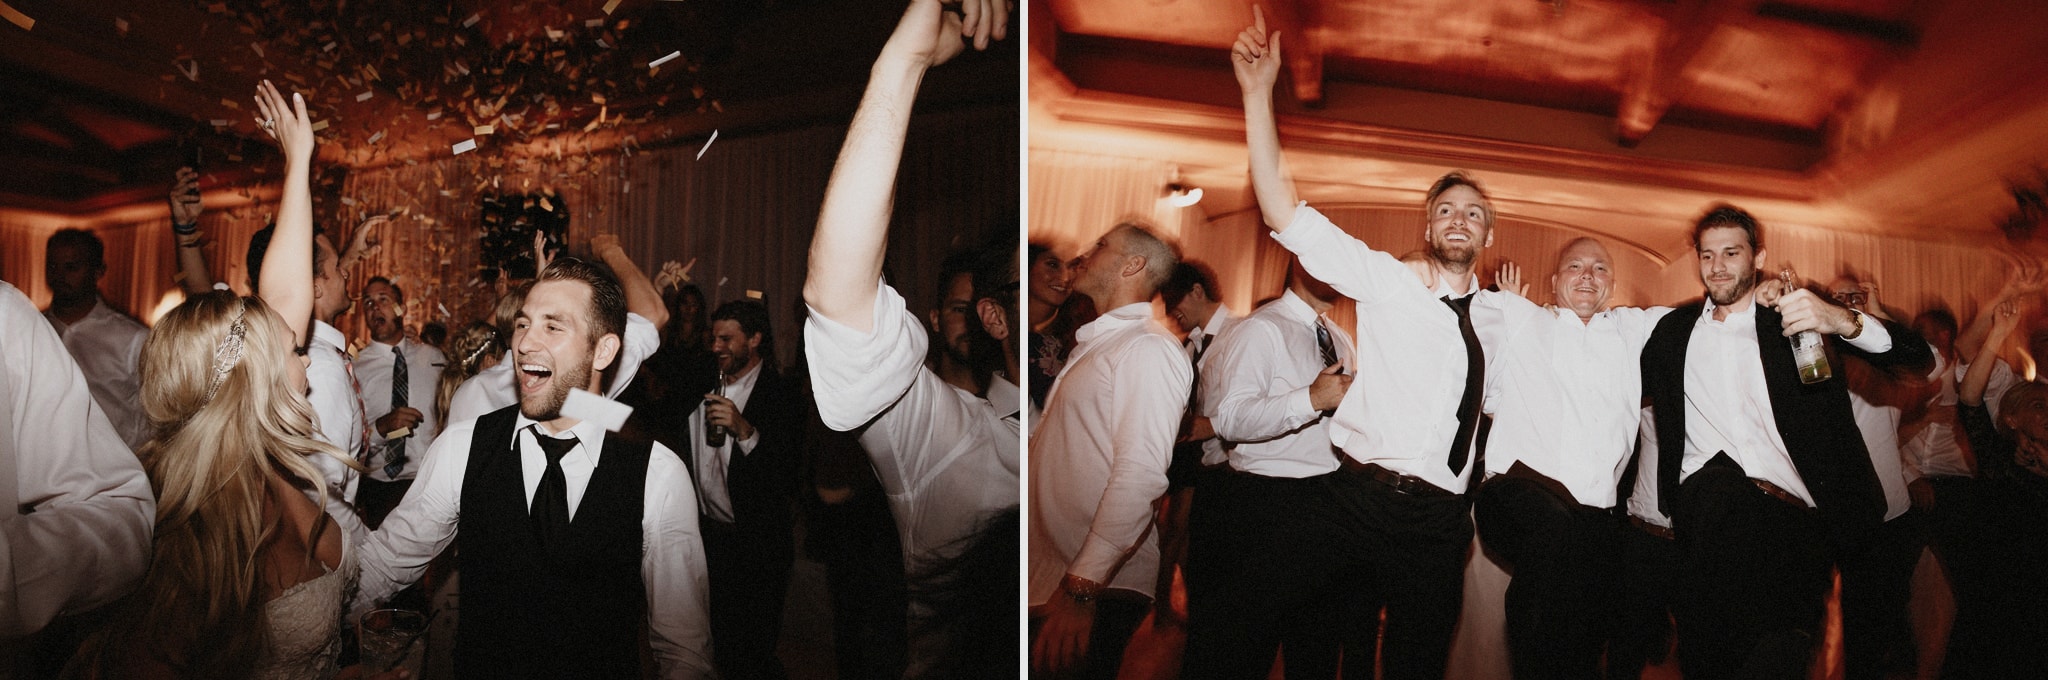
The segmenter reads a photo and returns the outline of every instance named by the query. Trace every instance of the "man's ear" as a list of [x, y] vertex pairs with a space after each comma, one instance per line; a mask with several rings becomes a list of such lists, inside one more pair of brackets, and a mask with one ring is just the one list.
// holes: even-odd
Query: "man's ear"
[[616, 334], [608, 333], [598, 339], [593, 351], [592, 362], [593, 380], [597, 379], [595, 375], [609, 368], [616, 356], [621, 346], [620, 337]]
[[753, 333], [747, 337], [747, 343], [750, 351], [757, 351], [763, 340], [763, 333]]
[[1197, 293], [1201, 294], [1201, 299], [1205, 301], [1213, 301], [1214, 299], [1201, 283], [1195, 283], [1190, 287], [1189, 295], [1193, 295]]
[[999, 342], [1006, 342], [1010, 335], [1008, 320], [1003, 308], [994, 298], [980, 298], [976, 304], [976, 310], [982, 326], [985, 332]]
[[1754, 268], [1759, 271], [1764, 271], [1767, 254], [1766, 249], [1758, 248], [1754, 260]]
[[928, 324], [930, 329], [934, 332], [938, 332], [940, 327], [939, 322], [939, 309], [928, 310]]
[[1121, 277], [1126, 278], [1141, 275], [1148, 265], [1147, 257], [1140, 255], [1133, 255], [1125, 259], [1124, 264], [1119, 273]]

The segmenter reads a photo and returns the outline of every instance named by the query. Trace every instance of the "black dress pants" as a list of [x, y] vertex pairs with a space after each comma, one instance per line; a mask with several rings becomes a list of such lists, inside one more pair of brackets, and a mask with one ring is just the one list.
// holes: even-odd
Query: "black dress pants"
[[1475, 496], [1475, 517], [1481, 542], [1512, 574], [1505, 601], [1506, 635], [1516, 680], [1597, 678], [1607, 624], [1612, 616], [1619, 558], [1617, 521], [1609, 511], [1577, 504], [1559, 484], [1540, 477], [1523, 477], [1512, 472], [1487, 479]]
[[[1243, 473], [1220, 473], [1205, 478], [1191, 510], [1188, 560], [1185, 572], [1188, 593], [1188, 635], [1183, 666], [1183, 679], [1266, 679], [1279, 651], [1283, 656], [1286, 677], [1292, 680], [1329, 680], [1337, 674], [1339, 651], [1339, 596], [1332, 587], [1325, 554], [1315, 545], [1332, 526], [1315, 518], [1333, 511], [1325, 495], [1326, 481], [1316, 478], [1276, 478]], [[1361, 653], [1370, 658], [1369, 646]]]
[[1841, 582], [1840, 603], [1843, 621], [1845, 680], [1882, 680], [1892, 667], [1905, 667], [1914, 647], [1907, 611], [1913, 572], [1917, 564], [1921, 546], [1917, 515], [1909, 513], [1879, 525], [1849, 547], [1836, 560]]
[[706, 517], [700, 517], [700, 529], [705, 549], [709, 587], [709, 613], [715, 663], [723, 677], [776, 680], [786, 676], [777, 652], [783, 607], [793, 560], [793, 535], [754, 532]]
[[1738, 465], [1719, 455], [1682, 483], [1674, 527], [1682, 557], [1679, 598], [1675, 609], [1681, 669], [1688, 680], [1716, 680], [1724, 678], [1803, 678], [1819, 635], [1830, 581], [1829, 557], [1822, 525], [1813, 509], [1789, 503], [1762, 491]]
[[1647, 664], [1664, 662], [1673, 627], [1671, 614], [1681, 558], [1676, 543], [1668, 534], [1658, 535], [1625, 521], [1619, 527], [1622, 555], [1621, 598], [1610, 632], [1607, 656], [1607, 680], [1638, 680]]
[[[1348, 468], [1323, 477], [1335, 509], [1330, 518], [1336, 532], [1323, 548], [1335, 556], [1329, 574], [1345, 597], [1344, 646], [1347, 650], [1371, 650], [1376, 636], [1382, 644], [1381, 660], [1384, 680], [1442, 679], [1462, 604], [1464, 570], [1473, 534], [1469, 503], [1464, 496], [1422, 496], [1403, 493]], [[1343, 665], [1345, 680], [1374, 678], [1371, 658], [1347, 657]], [[1383, 609], [1385, 622], [1381, 631], [1380, 613]]]

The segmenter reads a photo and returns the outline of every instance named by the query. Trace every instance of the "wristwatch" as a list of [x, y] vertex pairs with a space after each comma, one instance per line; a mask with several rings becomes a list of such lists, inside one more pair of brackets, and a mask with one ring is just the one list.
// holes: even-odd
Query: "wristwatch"
[[1852, 332], [1839, 336], [1846, 340], [1852, 340], [1861, 335], [1864, 325], [1864, 314], [1857, 310], [1851, 309], [1854, 326]]
[[1064, 577], [1060, 585], [1060, 589], [1077, 604], [1090, 604], [1097, 599], [1104, 588], [1103, 584], [1097, 583], [1084, 578], [1069, 574]]

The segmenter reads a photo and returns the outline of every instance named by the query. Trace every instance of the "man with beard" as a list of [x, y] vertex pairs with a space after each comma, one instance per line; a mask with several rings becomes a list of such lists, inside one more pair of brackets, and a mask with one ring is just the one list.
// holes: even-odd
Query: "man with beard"
[[567, 257], [545, 268], [524, 298], [512, 340], [520, 403], [470, 421], [453, 422], [423, 458], [412, 490], [362, 548], [360, 589], [354, 610], [361, 611], [416, 580], [432, 558], [460, 536], [463, 550], [463, 617], [453, 652], [458, 676], [506, 678], [638, 677], [642, 625], [663, 679], [712, 677], [704, 552], [698, 530], [698, 503], [687, 469], [674, 453], [658, 443], [632, 443], [608, 434], [596, 423], [562, 413], [572, 390], [599, 391], [599, 375], [618, 357], [625, 322], [624, 296], [617, 278], [598, 265]]
[[711, 314], [712, 348], [722, 383], [700, 400], [688, 418], [692, 454], [688, 459], [701, 512], [700, 525], [712, 584], [710, 610], [717, 665], [724, 677], [773, 679], [785, 676], [775, 651], [780, 629], [781, 613], [794, 554], [792, 508], [806, 409], [801, 393], [780, 375], [773, 361], [768, 309], [756, 300], [737, 300], [724, 303]]
[[1511, 294], [1481, 291], [1473, 269], [1480, 253], [1491, 243], [1496, 213], [1475, 180], [1457, 171], [1443, 176], [1427, 191], [1423, 205], [1424, 257], [1406, 263], [1349, 235], [1317, 211], [1300, 202], [1283, 166], [1271, 94], [1281, 61], [1280, 46], [1255, 7], [1254, 25], [1239, 33], [1231, 59], [1243, 95], [1253, 188], [1266, 225], [1312, 276], [1357, 301], [1358, 372], [1329, 422], [1331, 442], [1345, 453], [1341, 472], [1321, 477], [1316, 502], [1332, 508], [1314, 543], [1332, 549], [1322, 568], [1302, 576], [1314, 586], [1347, 593], [1346, 648], [1374, 649], [1384, 608], [1384, 669], [1388, 678], [1441, 678], [1462, 604], [1464, 566], [1473, 531], [1465, 495], [1468, 483], [1484, 466], [1473, 443], [1479, 428], [1487, 357], [1502, 348], [1503, 308]]
[[405, 336], [403, 290], [382, 276], [368, 279], [361, 292], [371, 343], [358, 352], [352, 364], [366, 414], [373, 414], [369, 442], [368, 471], [363, 475], [356, 498], [367, 526], [374, 529], [401, 499], [417, 473], [419, 462], [441, 427], [433, 408], [439, 376], [446, 359], [439, 349]]
[[989, 365], [993, 348], [987, 343], [976, 318], [976, 300], [973, 277], [975, 267], [982, 254], [978, 251], [967, 251], [948, 256], [941, 265], [938, 294], [928, 319], [936, 343], [931, 367], [934, 373], [951, 385], [979, 396], [984, 395], [991, 387], [990, 379], [997, 366]]
[[1659, 322], [1641, 356], [1644, 395], [1657, 420], [1659, 503], [1673, 521], [1681, 559], [1676, 613], [1681, 667], [1687, 678], [1794, 677], [1805, 672], [1817, 636], [1829, 580], [1830, 545], [1875, 528], [1885, 514], [1885, 498], [1853, 416], [1844, 378], [1803, 386], [1788, 338], [1804, 331], [1819, 331], [1836, 351], [1866, 358], [1873, 367], [1925, 373], [1933, 362], [1928, 345], [1906, 327], [1838, 307], [1805, 290], [1792, 290], [1766, 308], [1756, 291], [1758, 271], [1766, 259], [1758, 222], [1739, 208], [1719, 204], [1697, 222], [1692, 232], [1707, 300], [1675, 309]]

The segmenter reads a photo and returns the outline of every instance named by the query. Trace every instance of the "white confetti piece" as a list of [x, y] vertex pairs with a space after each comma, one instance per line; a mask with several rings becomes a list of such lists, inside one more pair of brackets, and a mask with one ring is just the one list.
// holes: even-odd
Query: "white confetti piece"
[[623, 427], [633, 410], [630, 406], [581, 389], [572, 389], [559, 411], [562, 416], [591, 422], [604, 427], [607, 431], [616, 432]]
[[494, 134], [494, 127], [491, 125], [481, 125], [473, 127], [473, 134], [478, 135], [487, 135]]
[[262, 46], [260, 43], [251, 43], [250, 46], [253, 51], [261, 58], [266, 57]]
[[356, 200], [351, 197], [342, 197], [340, 200], [341, 203], [346, 206], [353, 206], [357, 204]]
[[225, 127], [232, 123], [226, 119], [211, 119], [211, 124], [216, 127]]
[[667, 55], [651, 62], [647, 65], [651, 68], [657, 68], [667, 62], [680, 57], [680, 51], [674, 51]]
[[[474, 150], [477, 147], [475, 139], [470, 139], [453, 145], [453, 153], [457, 155]], [[450, 194], [446, 191], [443, 191], [442, 194]]]
[[609, 0], [602, 8], [605, 14], [610, 15], [618, 7], [622, 0]]
[[604, 40], [605, 39], [600, 38], [596, 42], [599, 46], [607, 49], [611, 49], [613, 47]]
[[565, 36], [565, 32], [551, 28], [546, 28], [545, 31], [550, 40], [560, 41]]
[[435, 109], [426, 114], [425, 119], [431, 121], [439, 119], [443, 114], [443, 110], [439, 109]]
[[707, 140], [705, 144], [696, 155], [695, 160], [700, 160], [709, 147], [717, 138], [718, 134], [718, 130], [715, 129], [711, 136]]
[[461, 25], [466, 28], [471, 27], [480, 21], [480, 13], [476, 13], [471, 15], [463, 21]]
[[386, 136], [386, 132], [382, 130], [371, 136], [367, 141], [368, 144], [375, 144], [382, 140]]
[[356, 95], [356, 101], [361, 102], [366, 101], [374, 97], [374, 91], [366, 91]]
[[338, 42], [331, 41], [322, 47], [322, 51], [329, 52], [333, 51], [338, 45]]

